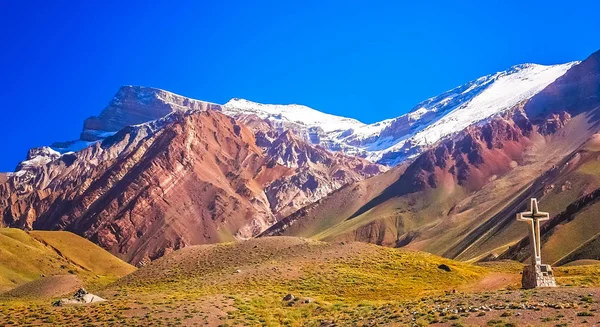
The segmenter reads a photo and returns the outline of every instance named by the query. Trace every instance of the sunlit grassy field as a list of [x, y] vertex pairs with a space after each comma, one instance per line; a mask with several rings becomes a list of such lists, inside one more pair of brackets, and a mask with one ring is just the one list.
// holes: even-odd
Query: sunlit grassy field
[[[397, 325], [455, 324], [465, 319], [479, 319], [475, 314], [471, 317], [442, 313], [434, 310], [441, 305], [459, 305], [463, 303], [493, 301], [498, 295], [506, 296], [508, 302], [517, 297], [530, 298], [532, 293], [518, 290], [522, 264], [510, 261], [487, 263], [478, 265], [459, 262], [420, 252], [381, 247], [362, 243], [329, 243], [289, 237], [259, 239], [236, 243], [188, 247], [164, 257], [105, 287], [96, 288], [94, 292], [109, 301], [90, 305], [58, 307], [51, 306], [52, 298], [26, 299], [10, 298], [0, 301], [0, 324], [27, 325], [65, 325], [164, 326], [171, 325], [194, 326], [262, 326]], [[594, 287], [600, 285], [600, 265], [555, 268], [559, 284], [566, 287]], [[293, 295], [292, 299], [283, 299], [289, 294]]]

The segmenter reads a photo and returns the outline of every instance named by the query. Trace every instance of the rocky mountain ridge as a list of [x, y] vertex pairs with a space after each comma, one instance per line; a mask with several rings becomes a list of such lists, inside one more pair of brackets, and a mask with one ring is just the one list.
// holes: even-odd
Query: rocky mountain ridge
[[48, 148], [31, 151], [35, 164], [22, 164], [21, 169], [0, 186], [0, 205], [3, 226], [26, 229], [67, 230], [82, 235], [122, 258], [135, 264], [157, 258], [172, 250], [193, 244], [201, 244], [249, 238], [258, 234], [281, 218], [347, 184], [380, 173], [384, 168], [360, 158], [334, 154], [309, 144], [289, 133], [279, 134], [271, 129], [272, 143], [257, 142], [255, 132], [252, 128], [214, 110], [196, 111], [173, 111], [167, 116], [153, 122], [125, 127], [118, 132], [77, 152], [58, 153]]

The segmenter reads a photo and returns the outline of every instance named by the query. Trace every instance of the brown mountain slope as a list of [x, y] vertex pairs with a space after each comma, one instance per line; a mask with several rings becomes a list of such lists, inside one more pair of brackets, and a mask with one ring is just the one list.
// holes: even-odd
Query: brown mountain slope
[[[560, 179], [562, 169], [589, 138], [599, 130], [597, 108], [600, 103], [595, 95], [600, 84], [600, 70], [597, 64], [600, 53], [595, 53], [540, 93], [541, 101], [537, 96], [488, 122], [469, 127], [451, 140], [442, 142], [413, 161], [400, 176], [368, 201], [359, 200], [360, 208], [333, 214], [317, 207], [330, 202], [326, 198], [308, 208], [312, 214], [296, 219], [291, 225], [287, 219], [270, 228], [267, 235], [301, 235], [326, 240], [358, 240], [393, 246], [404, 246], [464, 260], [479, 258], [491, 253], [500, 253], [526, 235], [526, 229], [514, 222], [514, 213], [525, 208], [527, 199], [532, 196], [540, 197], [547, 191], [546, 184]], [[564, 193], [542, 199], [542, 204], [553, 213], [561, 212], [590, 186], [577, 185], [577, 191], [568, 196]], [[360, 192], [349, 192], [343, 196], [348, 204], [364, 195]], [[377, 177], [360, 182], [362, 184], [377, 183]], [[560, 102], [552, 98], [570, 97]]]
[[404, 164], [393, 168], [385, 173], [354, 183], [349, 184], [343, 187], [320, 200], [299, 210], [288, 216], [262, 233], [261, 236], [291, 235], [306, 237], [314, 235], [320, 231], [333, 227], [358, 210], [388, 187], [395, 180], [400, 176], [406, 167]]
[[[600, 135], [596, 134], [578, 151], [568, 158], [562, 166], [558, 167], [545, 179], [542, 190], [537, 194], [545, 208], [554, 209], [551, 213], [552, 219], [542, 226], [542, 254], [546, 262], [553, 264], [563, 264], [575, 260], [600, 258], [600, 249], [597, 244], [600, 227], [597, 220], [600, 197], [600, 149], [599, 145]], [[524, 261], [528, 259], [528, 248], [529, 240], [525, 237], [501, 255], [502, 258], [510, 258]]]
[[0, 186], [0, 201], [4, 225], [21, 228], [69, 230], [82, 235], [130, 262], [136, 263], [161, 256], [166, 252], [192, 244], [212, 243], [254, 236], [276, 222], [277, 218], [319, 199], [345, 184], [380, 172], [382, 167], [357, 158], [334, 155], [324, 150], [310, 146], [288, 134], [274, 135], [273, 145], [265, 144], [259, 147], [254, 133], [250, 128], [223, 114], [211, 111], [176, 112], [156, 122], [125, 128], [112, 137], [74, 154], [56, 155], [47, 149], [48, 164], [29, 166]]
[[[467, 225], [473, 219], [477, 206], [488, 203], [493, 199], [469, 199], [469, 195], [500, 176], [507, 174], [514, 166], [525, 162], [525, 148], [534, 142], [526, 136], [532, 134], [532, 126], [526, 123], [522, 130], [516, 122], [523, 118], [522, 111], [518, 110], [481, 127], [468, 128], [459, 138], [445, 142], [421, 155], [402, 172], [402, 168], [398, 168], [398, 177], [366, 201], [357, 209], [334, 218], [335, 224], [327, 223], [330, 228], [317, 230], [312, 236], [327, 240], [362, 240], [390, 246], [407, 245], [427, 250], [434, 250], [418, 241], [426, 241], [431, 246], [451, 228]], [[448, 227], [443, 217], [453, 216], [453, 223]], [[378, 181], [381, 177], [376, 177], [361, 182], [365, 184]], [[285, 223], [285, 219], [270, 229], [275, 230]], [[316, 221], [329, 219], [312, 216]], [[351, 195], [346, 197], [348, 202], [353, 202]], [[318, 203], [326, 203], [326, 198]]]

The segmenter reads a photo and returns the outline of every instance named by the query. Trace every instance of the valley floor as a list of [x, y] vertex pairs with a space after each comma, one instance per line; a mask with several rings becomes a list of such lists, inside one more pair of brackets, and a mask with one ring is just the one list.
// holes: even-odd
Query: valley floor
[[108, 286], [90, 290], [108, 301], [88, 305], [55, 307], [50, 303], [59, 296], [47, 298], [27, 298], [5, 297], [0, 300], [0, 325], [97, 326], [349, 326], [561, 326], [592, 325], [600, 322], [600, 265], [556, 267], [557, 282], [562, 286], [554, 289], [519, 290], [521, 264], [509, 261], [475, 265], [458, 262], [419, 252], [386, 248], [360, 243], [328, 243], [296, 238], [278, 237], [215, 245], [188, 247], [164, 257]]

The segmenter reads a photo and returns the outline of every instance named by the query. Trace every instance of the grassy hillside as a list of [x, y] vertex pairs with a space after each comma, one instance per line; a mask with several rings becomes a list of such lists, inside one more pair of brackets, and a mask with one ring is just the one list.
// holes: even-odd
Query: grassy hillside
[[104, 275], [123, 276], [129, 274], [135, 270], [132, 266], [119, 259], [95, 244], [86, 239], [69, 232], [61, 231], [33, 231], [28, 234], [37, 240], [50, 247], [77, 266], [83, 270], [92, 272], [98, 275]]
[[118, 259], [89, 241], [69, 232], [37, 232], [28, 233], [18, 229], [2, 228], [0, 232], [0, 292], [5, 291], [32, 281], [43, 279], [42, 275], [48, 277], [56, 275], [76, 275], [84, 285], [92, 287], [99, 287], [107, 284], [135, 270], [134, 267]]
[[[138, 290], [148, 288], [174, 291], [178, 290], [201, 289], [201, 293], [207, 294], [227, 291], [231, 293], [244, 292], [250, 294], [264, 292], [268, 290], [282, 296], [290, 292], [301, 295], [319, 297], [326, 300], [334, 300], [341, 297], [354, 300], [378, 300], [403, 299], [433, 291], [440, 291], [440, 282], [444, 284], [444, 289], [450, 289], [478, 279], [485, 273], [485, 269], [431, 255], [426, 253], [386, 248], [364, 243], [329, 243], [289, 237], [277, 237], [214, 245], [198, 246], [185, 248], [157, 261], [118, 281], [116, 285], [124, 289]], [[452, 271], [448, 272], [437, 267], [445, 263]]]

